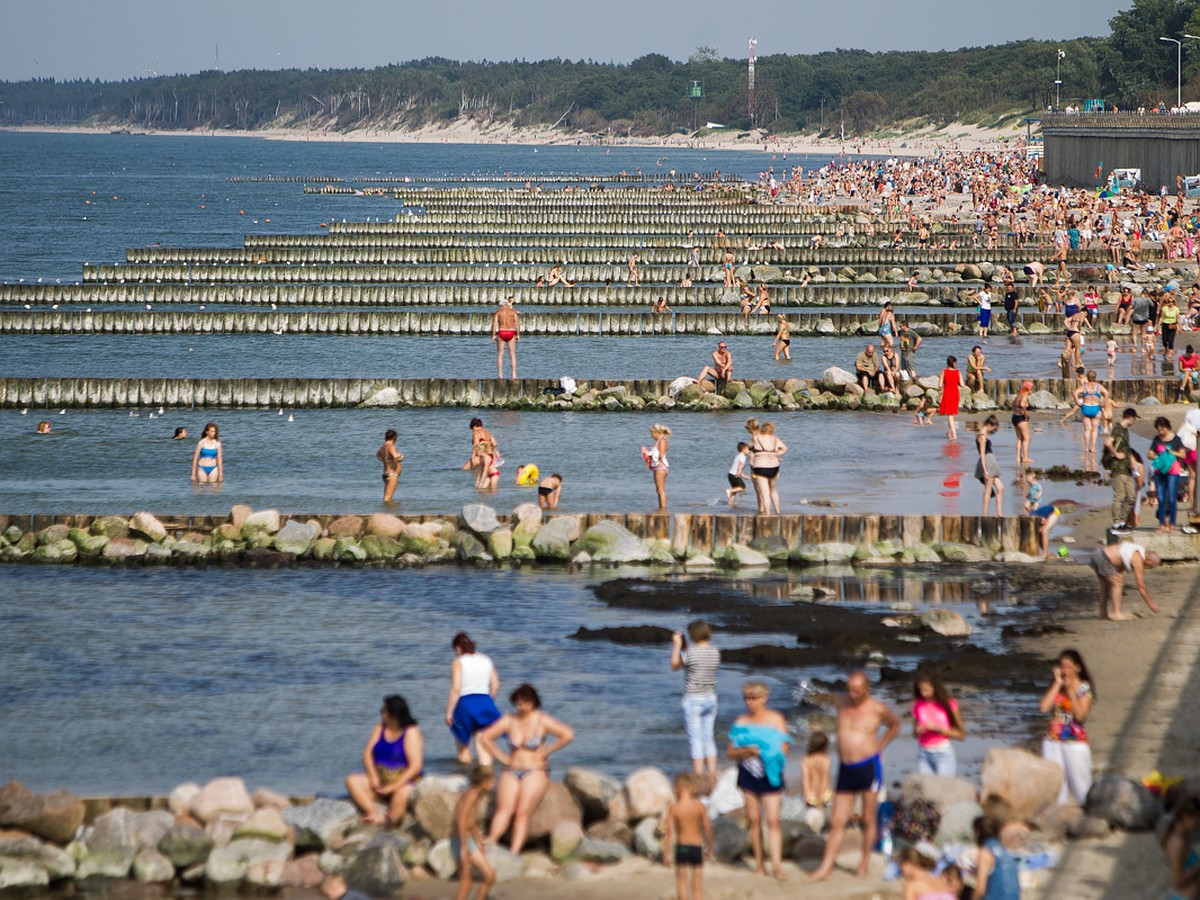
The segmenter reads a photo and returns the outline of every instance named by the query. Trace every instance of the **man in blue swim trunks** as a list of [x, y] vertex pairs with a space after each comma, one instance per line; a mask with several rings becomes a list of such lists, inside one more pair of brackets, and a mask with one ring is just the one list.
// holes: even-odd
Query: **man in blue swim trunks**
[[[819, 868], [809, 876], [808, 881], [826, 880], [830, 878], [845, 837], [846, 827], [860, 795], [862, 799], [863, 847], [862, 859], [857, 871], [859, 877], [867, 874], [871, 849], [876, 838], [878, 792], [883, 784], [881, 751], [899, 734], [900, 721], [894, 712], [884, 703], [870, 696], [870, 683], [865, 673], [857, 671], [848, 676], [847, 696], [839, 701], [837, 737], [837, 751], [840, 759], [830, 833], [826, 841], [824, 857]], [[879, 729], [886, 729], [881, 737]]]

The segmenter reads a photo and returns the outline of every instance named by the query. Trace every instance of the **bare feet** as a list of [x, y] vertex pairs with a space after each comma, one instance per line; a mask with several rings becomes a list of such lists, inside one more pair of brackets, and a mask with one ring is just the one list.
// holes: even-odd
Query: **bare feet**
[[1107, 620], [1116, 622], [1129, 621], [1134, 617], [1119, 613], [1115, 613], [1107, 616]]
[[832, 870], [826, 870], [818, 869], [812, 873], [805, 879], [807, 883], [811, 883], [821, 881], [826, 881], [830, 879], [832, 875]]
[[869, 859], [863, 859], [857, 869], [857, 875], [860, 877], [865, 877], [869, 871]]
[[788, 882], [788, 876], [781, 871], [776, 871], [772, 874], [775, 880], [781, 882]]

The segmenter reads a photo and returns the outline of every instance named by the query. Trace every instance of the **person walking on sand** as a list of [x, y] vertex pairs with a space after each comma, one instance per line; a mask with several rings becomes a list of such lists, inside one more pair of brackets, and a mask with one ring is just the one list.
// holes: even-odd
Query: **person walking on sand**
[[667, 810], [662, 855], [664, 864], [670, 866], [673, 860], [676, 871], [676, 884], [677, 900], [703, 900], [703, 861], [705, 856], [713, 857], [713, 827], [704, 805], [696, 797], [696, 779], [691, 773], [677, 775], [673, 782], [675, 801]]
[[1125, 622], [1130, 617], [1122, 613], [1121, 606], [1124, 584], [1124, 572], [1134, 572], [1138, 592], [1152, 613], [1156, 614], [1161, 610], [1151, 596], [1144, 580], [1144, 570], [1161, 564], [1161, 556], [1156, 552], [1147, 550], [1142, 545], [1127, 541], [1099, 547], [1093, 553], [1089, 563], [1099, 580], [1099, 618]]
[[192, 464], [191, 481], [203, 484], [223, 483], [223, 448], [219, 438], [218, 426], [211, 422], [205, 425], [201, 439], [197, 442]]
[[395, 442], [398, 436], [396, 430], [388, 429], [385, 433], [385, 442], [377, 452], [376, 457], [383, 465], [383, 475], [384, 491], [383, 502], [388, 503], [392, 502], [402, 471], [402, 464], [405, 457], [396, 449]]
[[959, 411], [960, 397], [961, 374], [956, 367], [957, 361], [955, 356], [947, 356], [946, 367], [939, 376], [938, 388], [940, 397], [938, 411], [940, 415], [947, 416], [947, 439], [952, 440], [957, 440], [956, 417]]
[[1129, 429], [1140, 416], [1134, 407], [1128, 407], [1123, 412], [1119, 421], [1104, 438], [1104, 452], [1100, 460], [1108, 469], [1112, 494], [1112, 521], [1114, 528], [1124, 529], [1137, 496], [1134, 485]]
[[669, 437], [672, 429], [662, 424], [656, 423], [650, 427], [650, 435], [655, 441], [654, 446], [649, 449], [642, 447], [643, 457], [652, 473], [659, 504], [658, 510], [665, 510], [667, 505], [666, 482], [669, 471], [669, 462], [667, 456], [669, 448]]
[[781, 714], [768, 708], [769, 688], [763, 681], [750, 681], [743, 686], [743, 697], [748, 711], [736, 719], [729, 735], [728, 757], [737, 763], [737, 784], [743, 795], [757, 874], [766, 874], [761, 830], [765, 823], [772, 874], [779, 881], [787, 880], [782, 871], [782, 829], [780, 820], [787, 753], [790, 749], [787, 722]]
[[454, 815], [455, 834], [451, 842], [451, 851], [458, 863], [460, 884], [454, 900], [468, 900], [471, 892], [473, 867], [479, 870], [482, 880], [476, 900], [486, 900], [496, 880], [496, 874], [484, 851], [484, 838], [479, 824], [481, 808], [485, 804], [495, 785], [496, 779], [493, 766], [480, 764], [472, 768], [469, 778], [469, 786], [459, 798]]
[[1016, 467], [1020, 468], [1033, 462], [1030, 456], [1031, 435], [1030, 418], [1030, 399], [1034, 386], [1033, 382], [1027, 380], [1022, 382], [1019, 392], [1013, 397], [1010, 406], [1012, 414], [1011, 420], [1016, 436]]
[[720, 650], [711, 644], [711, 626], [702, 619], [689, 623], [687, 630], [693, 646], [688, 647], [682, 632], [674, 632], [672, 636], [672, 652], [670, 664], [672, 671], [685, 670], [685, 684], [682, 702], [691, 754], [693, 772], [718, 776], [715, 725], [718, 707], [717, 688], [717, 674], [720, 663]]
[[986, 417], [977, 437], [977, 446], [979, 457], [975, 471], [975, 477], [983, 486], [982, 516], [987, 517], [991, 501], [995, 500], [995, 516], [1002, 516], [1002, 503], [1004, 487], [997, 459], [992, 446], [992, 438], [999, 429], [999, 419], [993, 414]]
[[839, 699], [837, 723], [839, 766], [831, 827], [821, 864], [809, 877], [809, 881], [828, 880], [832, 875], [834, 866], [845, 838], [846, 828], [857, 801], [861, 797], [862, 806], [863, 840], [862, 858], [857, 872], [860, 877], [867, 874], [871, 850], [876, 838], [878, 793], [883, 784], [882, 752], [900, 732], [900, 721], [894, 712], [884, 703], [871, 697], [869, 680], [863, 671], [855, 671], [848, 677], [846, 697]]
[[493, 315], [492, 326], [492, 340], [497, 346], [498, 379], [504, 379], [504, 356], [507, 348], [510, 361], [511, 379], [517, 379], [517, 367], [516, 346], [519, 341], [519, 314], [512, 307], [512, 298], [501, 299], [499, 307]]

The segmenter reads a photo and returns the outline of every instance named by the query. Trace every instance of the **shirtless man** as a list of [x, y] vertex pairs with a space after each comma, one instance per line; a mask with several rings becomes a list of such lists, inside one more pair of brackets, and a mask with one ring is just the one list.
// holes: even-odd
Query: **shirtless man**
[[713, 365], [704, 367], [697, 377], [697, 382], [702, 382], [710, 375], [716, 383], [718, 387], [731, 378], [733, 369], [733, 360], [725, 342], [721, 341], [712, 355]]
[[[847, 696], [839, 701], [837, 732], [839, 767], [830, 833], [827, 838], [822, 864], [809, 877], [809, 881], [826, 880], [830, 878], [845, 836], [846, 827], [859, 795], [862, 799], [863, 848], [862, 859], [857, 871], [859, 876], [867, 875], [871, 849], [876, 840], [878, 792], [883, 783], [882, 751], [899, 734], [900, 722], [896, 715], [886, 704], [871, 697], [869, 681], [863, 672], [857, 671], [848, 676]], [[880, 728], [887, 728], [883, 735], [879, 736]]]
[[503, 380], [504, 356], [507, 347], [510, 359], [511, 377], [514, 381], [517, 377], [516, 345], [519, 340], [519, 314], [511, 307], [512, 297], [500, 300], [500, 305], [492, 319], [492, 340], [497, 346], [498, 378]]
[[1157, 614], [1161, 609], [1153, 600], [1144, 581], [1144, 569], [1157, 567], [1163, 561], [1157, 552], [1147, 551], [1142, 545], [1127, 541], [1096, 548], [1089, 563], [1099, 580], [1099, 618], [1115, 621], [1125, 621], [1132, 617], [1122, 613], [1121, 606], [1124, 584], [1124, 573], [1131, 570], [1134, 574], [1138, 591], [1151, 612]]

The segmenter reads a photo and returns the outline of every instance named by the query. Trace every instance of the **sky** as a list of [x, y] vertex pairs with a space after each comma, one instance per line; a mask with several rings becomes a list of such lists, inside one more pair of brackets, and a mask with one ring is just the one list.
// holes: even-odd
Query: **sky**
[[1133, 0], [817, 0], [761, 0], [745, 5], [725, 0], [603, 0], [599, 3], [569, 0], [186, 0], [0, 0], [0, 81], [35, 78], [115, 80], [218, 69], [365, 68], [434, 56], [458, 60], [564, 59], [624, 63], [651, 52], [684, 61], [699, 46], [712, 46], [725, 57], [745, 57], [748, 37], [758, 38], [758, 55], [809, 53], [835, 49], [895, 50], [975, 47], [1028, 38], [1057, 39], [1108, 34], [1108, 20]]

